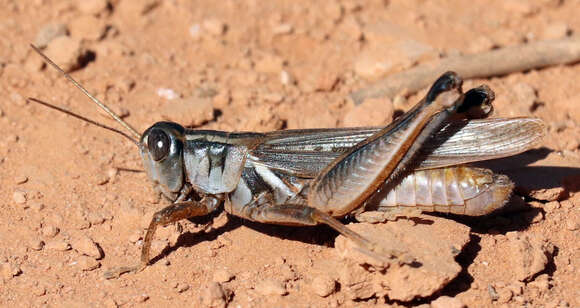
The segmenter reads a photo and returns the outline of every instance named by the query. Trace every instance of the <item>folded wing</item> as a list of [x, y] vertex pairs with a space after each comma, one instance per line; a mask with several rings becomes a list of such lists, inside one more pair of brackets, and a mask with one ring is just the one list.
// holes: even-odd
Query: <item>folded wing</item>
[[[544, 124], [540, 119], [532, 118], [495, 118], [452, 122], [431, 137], [425, 144], [417, 158], [418, 162], [417, 169], [432, 169], [511, 156], [521, 153], [538, 145], [544, 134]], [[346, 150], [367, 138], [380, 129], [380, 127], [365, 127], [359, 128], [318, 129], [290, 130], [267, 133], [263, 143], [251, 150], [249, 158], [254, 163], [259, 164], [300, 177], [313, 178], [327, 165]]]

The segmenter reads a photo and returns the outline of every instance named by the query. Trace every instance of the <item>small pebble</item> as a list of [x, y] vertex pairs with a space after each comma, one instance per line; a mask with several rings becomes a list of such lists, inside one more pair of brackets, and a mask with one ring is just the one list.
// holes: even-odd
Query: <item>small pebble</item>
[[320, 296], [321, 297], [326, 297], [330, 295], [335, 291], [336, 287], [336, 281], [333, 279], [327, 276], [317, 276], [312, 282], [311, 286], [314, 293]]
[[38, 285], [31, 288], [31, 290], [32, 294], [39, 297], [45, 295], [47, 291], [46, 288], [46, 287]]
[[203, 307], [216, 307], [225, 308], [227, 303], [226, 299], [226, 295], [223, 289], [219, 283], [214, 282], [210, 284], [206, 287], [202, 289], [200, 296], [200, 301]]
[[282, 57], [276, 55], [270, 54], [266, 54], [256, 61], [254, 68], [256, 72], [263, 73], [277, 73], [281, 71], [284, 65], [285, 61]]
[[48, 226], [44, 226], [41, 230], [41, 234], [45, 237], [49, 238], [53, 238], [58, 234], [60, 230], [57, 227], [49, 225]]
[[318, 91], [331, 91], [333, 90], [340, 79], [340, 77], [338, 73], [334, 71], [320, 71], [318, 75], [315, 80], [315, 90]]
[[[12, 92], [9, 97], [10, 97], [10, 100], [16, 105], [21, 107], [26, 105], [27, 104], [27, 100], [20, 94], [16, 92]], [[9, 138], [11, 139], [7, 139], [7, 141], [14, 142], [18, 141], [18, 138]]]
[[387, 99], [381, 99], [371, 98], [363, 100], [362, 104], [357, 105], [345, 114], [343, 121], [346, 127], [355, 127], [367, 125], [372, 126], [384, 125], [390, 122], [393, 117], [394, 111], [394, 106], [391, 100]]
[[93, 225], [98, 225], [102, 224], [105, 220], [105, 218], [99, 213], [95, 212], [92, 212], [88, 213], [86, 218], [88, 222], [92, 224]]
[[86, 14], [96, 15], [100, 14], [104, 12], [108, 9], [109, 5], [109, 4], [108, 0], [77, 0], [76, 2], [76, 6], [78, 10]]
[[345, 19], [339, 26], [340, 32], [339, 37], [344, 38], [350, 41], [361, 41], [366, 38], [363, 31], [363, 26], [358, 18], [355, 17], [355, 15], [348, 15]]
[[91, 271], [100, 267], [100, 262], [96, 261], [94, 258], [86, 256], [80, 256], [77, 261], [77, 265], [81, 270], [86, 271]]
[[288, 294], [288, 293], [284, 284], [278, 281], [277, 281], [270, 279], [264, 279], [255, 286], [255, 290], [259, 293], [263, 295], [277, 295], [282, 296]]
[[521, 82], [516, 84], [511, 87], [511, 91], [512, 95], [514, 95], [517, 102], [525, 106], [531, 107], [537, 100], [537, 96], [536, 91], [530, 84]]
[[194, 24], [189, 27], [189, 33], [192, 38], [196, 41], [198, 41], [200, 38], [201, 40], [201, 26], [198, 24]]
[[580, 227], [580, 222], [579, 222], [575, 219], [572, 217], [571, 217], [567, 219], [566, 224], [566, 228], [571, 231], [574, 231], [579, 229]]
[[267, 93], [269, 94], [265, 94], [261, 95], [261, 98], [265, 101], [271, 103], [278, 103], [282, 102], [284, 98], [285, 97], [280, 94], [276, 93]]
[[54, 213], [46, 217], [45, 218], [45, 224], [48, 225], [53, 225], [58, 226], [63, 225], [64, 221], [64, 217], [62, 215]]
[[280, 73], [280, 81], [282, 85], [290, 85], [295, 83], [295, 81], [293, 77], [288, 71], [284, 70], [283, 69]]
[[80, 230], [84, 230], [89, 228], [91, 227], [91, 223], [86, 220], [85, 218], [82, 218], [76, 221], [75, 227]]
[[292, 24], [287, 23], [283, 23], [278, 25], [277, 25], [272, 28], [272, 33], [275, 35], [283, 35], [290, 34], [293, 32], [294, 28]]
[[286, 263], [286, 259], [284, 257], [280, 256], [276, 258], [275, 257], [274, 263], [275, 265], [280, 266]]
[[572, 201], [568, 200], [563, 200], [565, 201], [560, 202], [561, 206], [566, 209], [569, 210], [573, 208], [574, 207], [574, 203]]
[[529, 211], [522, 213], [522, 216], [525, 220], [530, 222], [531, 223], [537, 223], [541, 222], [544, 218], [544, 216], [542, 212], [540, 211]]
[[566, 24], [562, 22], [556, 22], [551, 24], [544, 28], [541, 37], [546, 40], [551, 39], [559, 39], [563, 38], [567, 36], [571, 33], [571, 31], [570, 27]]
[[27, 199], [27, 195], [25, 192], [21, 191], [15, 191], [13, 194], [13, 201], [17, 204], [22, 204], [26, 203]]
[[80, 67], [80, 63], [79, 60], [82, 59], [86, 52], [82, 46], [81, 39], [73, 38], [66, 36], [59, 36], [51, 41], [48, 45], [45, 51], [45, 54], [61, 67], [65, 72], [69, 72]]
[[82, 236], [76, 239], [72, 243], [72, 247], [79, 253], [84, 255], [89, 256], [97, 260], [103, 258], [103, 252], [100, 248], [92, 239], [87, 236]]
[[544, 201], [556, 201], [560, 199], [561, 197], [565, 195], [566, 191], [564, 187], [554, 187], [552, 188], [540, 189], [532, 191], [529, 194], [532, 198]]
[[469, 52], [474, 54], [484, 52], [490, 50], [494, 47], [494, 43], [493, 42], [489, 37], [485, 36], [481, 36], [472, 40], [471, 41], [467, 48]]
[[446, 296], [440, 296], [435, 300], [431, 302], [431, 308], [462, 308], [467, 307], [462, 301], [457, 298]]
[[54, 240], [47, 242], [45, 245], [46, 248], [50, 250], [62, 251], [66, 251], [71, 249], [70, 245], [66, 242], [62, 240]]
[[551, 286], [550, 280], [547, 274], [542, 274], [535, 278], [534, 281], [529, 282], [527, 285], [528, 286], [536, 288], [542, 291], [547, 291]]
[[522, 304], [526, 301], [523, 296], [514, 296], [513, 298], [513, 302], [514, 301], [517, 303]]
[[[115, 84], [117, 88], [119, 88], [122, 92], [127, 93], [134, 89], [136, 85], [136, 81], [134, 79], [127, 77], [120, 77]], [[128, 114], [130, 111], [126, 109]], [[128, 116], [129, 114], [125, 115]]]
[[70, 33], [71, 37], [72, 37], [84, 40], [89, 40], [96, 41], [100, 40], [105, 36], [107, 29], [107, 25], [99, 19], [93, 16], [89, 15], [84, 15], [76, 18], [72, 20], [69, 24]]
[[178, 283], [176, 287], [175, 287], [178, 293], [182, 293], [188, 290], [189, 290], [190, 286], [188, 284], [184, 283]]
[[162, 118], [187, 126], [195, 127], [211, 121], [214, 119], [214, 108], [212, 104], [212, 99], [208, 98], [201, 98], [197, 96], [192, 96], [181, 99], [177, 99], [172, 101], [164, 106], [159, 110]]
[[114, 180], [117, 176], [119, 172], [120, 171], [116, 168], [110, 167], [112, 168], [108, 168], [106, 172], [107, 177], [111, 180], [110, 181]]
[[29, 241], [28, 247], [33, 250], [38, 251], [42, 250], [42, 249], [44, 246], [44, 242], [38, 239], [35, 239], [30, 242]]
[[227, 282], [234, 278], [235, 276], [232, 274], [226, 269], [218, 269], [214, 272], [213, 277], [213, 281], [218, 283], [222, 283]]
[[130, 241], [128, 242], [134, 243], [138, 242], [142, 237], [142, 232], [138, 230], [131, 234], [128, 239]]
[[569, 140], [566, 144], [564, 148], [567, 150], [571, 151], [575, 151], [576, 149], [580, 148], [580, 141], [573, 139], [575, 140]]
[[350, 12], [354, 12], [362, 10], [364, 6], [362, 5], [365, 3], [360, 3], [357, 1], [343, 1], [342, 4], [344, 8], [345, 11]]
[[229, 92], [227, 91], [219, 91], [212, 99], [212, 103], [216, 108], [220, 109], [225, 108], [229, 105], [231, 101], [231, 97]]
[[165, 240], [161, 240], [157, 239], [159, 240], [153, 240], [151, 244], [151, 248], [153, 252], [154, 251], [160, 252], [169, 247], [169, 241]]
[[514, 295], [522, 295], [523, 293], [523, 289], [525, 286], [525, 284], [521, 282], [517, 281], [512, 283], [508, 286], [506, 287], [508, 288], [512, 291]]
[[172, 89], [168, 88], [158, 88], [156, 92], [156, 93], [158, 96], [167, 100], [172, 100], [176, 99], [180, 97], [181, 96]]
[[131, 18], [137, 18], [141, 15], [143, 16], [148, 14], [161, 5], [161, 0], [134, 0], [130, 1], [128, 0], [124, 0], [119, 3], [115, 0], [115, 3], [118, 3], [115, 7], [115, 11], [117, 11], [117, 6], [119, 12]]
[[325, 14], [324, 16], [329, 18], [336, 22], [340, 20], [343, 14], [343, 8], [339, 1], [330, 1], [329, 2], [325, 2], [325, 4], [323, 8]]
[[6, 262], [8, 263], [0, 263], [0, 272], [1, 276], [4, 280], [8, 280], [16, 276], [21, 275], [22, 271], [18, 265], [10, 262]]
[[107, 175], [100, 173], [98, 173], [94, 176], [94, 180], [95, 184], [100, 185], [104, 185], [108, 183], [110, 179]]
[[[20, 139], [20, 137], [18, 135], [14, 134], [10, 134], [6, 137], [5, 142], [10, 143], [17, 143]], [[16, 97], [12, 95], [15, 95], [21, 98], [22, 97], [18, 94], [13, 94], [15, 93], [11, 94], [11, 97]], [[20, 101], [24, 101], [26, 100], [22, 100]]]
[[26, 70], [27, 71], [31, 73], [38, 73], [42, 70], [45, 65], [45, 63], [42, 58], [33, 56], [29, 56], [29, 57], [25, 59], [25, 61], [23, 65]]
[[492, 301], [495, 301], [499, 299], [499, 295], [494, 287], [490, 284], [489, 286], [488, 284], [488, 293]]
[[513, 298], [513, 292], [509, 289], [504, 287], [500, 287], [498, 293], [499, 298], [498, 296], [497, 302], [502, 304], [507, 303]]
[[511, 263], [510, 268], [510, 272], [520, 281], [526, 281], [545, 269], [546, 265], [549, 261], [548, 257], [554, 253], [554, 246], [539, 234], [534, 234], [530, 235], [522, 234], [516, 239], [510, 239], [510, 245], [509, 259]]
[[105, 295], [103, 299], [103, 304], [102, 302], [103, 307], [110, 308], [117, 308], [121, 306], [116, 300], [110, 297], [107, 296], [109, 295]]
[[[376, 80], [385, 75], [394, 72], [406, 69], [410, 67], [418, 61], [436, 57], [438, 54], [433, 47], [411, 39], [406, 40], [401, 40], [393, 44], [369, 44], [357, 57], [353, 67], [356, 74], [368, 80]], [[380, 35], [378, 31], [376, 35]]]
[[215, 36], [219, 36], [225, 33], [227, 26], [225, 23], [218, 19], [212, 18], [213, 19], [208, 19], [203, 21], [202, 26], [208, 33]]
[[148, 300], [149, 298], [150, 297], [146, 294], [139, 294], [133, 298], [133, 301], [136, 303], [142, 303]]
[[534, 1], [529, 2], [527, 1], [505, 1], [502, 3], [504, 8], [512, 13], [514, 13], [518, 14], [522, 16], [529, 16], [538, 10], [538, 4], [534, 3]]
[[280, 276], [276, 277], [283, 281], [290, 281], [295, 279], [296, 278], [296, 274], [288, 264], [283, 264], [281, 265], [280, 266], [279, 275]]
[[34, 43], [36, 47], [43, 48], [47, 46], [52, 40], [58, 37], [67, 35], [68, 30], [65, 24], [57, 23], [50, 23], [52, 24], [47, 24], [43, 26], [37, 33]]
[[550, 213], [554, 211], [555, 210], [560, 208], [560, 202], [556, 201], [551, 201], [547, 203], [543, 206], [543, 207], [546, 212]]
[[18, 175], [20, 176], [16, 176], [15, 180], [16, 184], [23, 184], [27, 182], [28, 181], [28, 177], [23, 175]]

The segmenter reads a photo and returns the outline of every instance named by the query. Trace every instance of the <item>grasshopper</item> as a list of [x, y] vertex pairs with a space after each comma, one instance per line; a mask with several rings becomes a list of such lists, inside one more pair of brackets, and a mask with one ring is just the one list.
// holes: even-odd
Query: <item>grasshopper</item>
[[[157, 122], [140, 134], [102, 103], [34, 46], [31, 47], [125, 129], [127, 133], [98, 124], [125, 136], [137, 145], [146, 172], [158, 192], [172, 203], [154, 214], [144, 239], [140, 261], [136, 266], [116, 268], [104, 274], [109, 279], [127, 272], [138, 272], [149, 264], [151, 244], [157, 227], [185, 219], [208, 214], [222, 208], [229, 214], [260, 223], [303, 226], [326, 224], [355, 243], [362, 250], [380, 259], [394, 259], [404, 263], [412, 259], [403, 252], [381, 247], [341, 223], [340, 219], [350, 214], [362, 220], [366, 212], [375, 211], [396, 215], [420, 212], [439, 212], [475, 216], [487, 214], [502, 207], [510, 197], [514, 185], [509, 178], [486, 169], [469, 167], [467, 163], [499, 158], [519, 154], [537, 145], [544, 133], [543, 121], [533, 118], [485, 119], [492, 111], [493, 91], [484, 85], [462, 93], [462, 79], [456, 73], [447, 72], [435, 81], [424, 98], [410, 110], [386, 127], [377, 127], [283, 130], [265, 133], [192, 130], [173, 122]], [[48, 104], [31, 98], [35, 103]]]

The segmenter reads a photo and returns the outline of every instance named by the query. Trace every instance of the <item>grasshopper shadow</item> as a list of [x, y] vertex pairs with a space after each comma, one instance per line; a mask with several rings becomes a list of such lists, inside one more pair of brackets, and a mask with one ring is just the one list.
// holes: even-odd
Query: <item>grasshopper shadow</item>
[[[228, 222], [223, 226], [216, 229], [212, 229], [208, 232], [201, 231], [196, 233], [190, 232], [184, 232], [179, 236], [175, 245], [166, 248], [157, 255], [152, 258], [149, 263], [153, 264], [166, 257], [181, 247], [192, 247], [206, 241], [210, 242], [215, 240], [221, 235], [242, 226], [247, 227], [257, 232], [281, 239], [295, 241], [327, 247], [334, 247], [334, 242], [339, 233], [326, 225], [308, 226], [287, 226], [254, 222], [237, 217], [232, 215], [228, 215]], [[190, 219], [191, 222], [201, 224], [208, 223], [221, 212], [217, 212], [207, 216]], [[396, 219], [411, 219], [418, 224], [432, 224], [433, 221], [426, 219], [400, 217]], [[355, 220], [346, 219], [342, 221], [346, 223]]]
[[[327, 247], [334, 247], [334, 242], [339, 233], [330, 227], [325, 225], [307, 226], [289, 226], [270, 224], [258, 223], [235, 217], [240, 221], [240, 224], [264, 234], [281, 239], [288, 240], [297, 241], [305, 243], [319, 245]], [[394, 221], [401, 219], [411, 220], [416, 224], [421, 224], [430, 225], [434, 222], [424, 217], [407, 217], [401, 216], [395, 218]], [[346, 217], [340, 221], [347, 226], [351, 222], [355, 223], [359, 222], [352, 217]]]
[[[541, 166], [541, 160], [547, 158], [550, 153], [554, 152], [554, 150], [544, 147], [538, 149], [534, 149], [518, 155], [489, 161], [478, 162], [472, 165], [479, 167], [487, 168], [497, 173], [501, 173], [507, 175], [516, 185], [516, 191], [521, 190], [517, 188], [527, 188], [522, 191], [525, 195], [526, 190], [547, 189], [564, 186], [570, 192], [576, 192], [580, 191], [580, 168], [564, 166]], [[528, 165], [535, 163], [535, 165], [531, 166]]]
[[[181, 247], [192, 247], [206, 241], [210, 242], [216, 240], [219, 236], [240, 226], [240, 224], [228, 218], [228, 222], [223, 226], [219, 228], [213, 228], [208, 232], [201, 231], [197, 232], [185, 232], [180, 234], [175, 244], [165, 248], [157, 255], [152, 258], [149, 262], [151, 265], [166, 257]], [[199, 224], [208, 224], [223, 211], [216, 211], [204, 216], [187, 219], [192, 223]]]
[[289, 226], [259, 223], [241, 219], [239, 219], [241, 224], [258, 232], [281, 239], [296, 241], [330, 247], [334, 247], [334, 239], [340, 234], [326, 225], [308, 226]]
[[[329, 227], [324, 225], [312, 226], [286, 226], [254, 222], [228, 214], [228, 220], [226, 224], [219, 228], [213, 228], [208, 232], [201, 231], [199, 232], [183, 232], [178, 238], [175, 244], [164, 249], [157, 255], [152, 258], [149, 263], [153, 264], [166, 257], [181, 247], [192, 247], [204, 242], [210, 242], [215, 240], [221, 235], [242, 226], [245, 226], [258, 232], [282, 239], [288, 240], [299, 241], [305, 243], [320, 245], [330, 247], [334, 247], [334, 240], [339, 234]], [[209, 215], [188, 220], [193, 223], [204, 224], [210, 222], [222, 212], [217, 211]]]

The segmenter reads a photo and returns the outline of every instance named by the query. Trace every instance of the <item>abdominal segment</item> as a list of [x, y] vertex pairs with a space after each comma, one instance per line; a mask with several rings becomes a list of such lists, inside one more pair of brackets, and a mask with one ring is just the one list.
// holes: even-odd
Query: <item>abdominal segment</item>
[[481, 168], [475, 168], [462, 166], [423, 170], [412, 172], [405, 177], [393, 189], [385, 186], [385, 190], [378, 191], [368, 202], [364, 210], [392, 211], [396, 212], [402, 208], [413, 208], [420, 211], [450, 213], [473, 216], [485, 215], [503, 206], [509, 198], [513, 188], [513, 184], [507, 176], [495, 174], [490, 170]]

